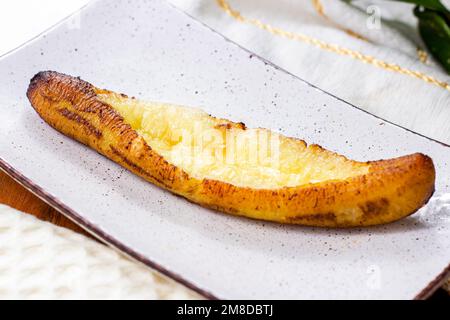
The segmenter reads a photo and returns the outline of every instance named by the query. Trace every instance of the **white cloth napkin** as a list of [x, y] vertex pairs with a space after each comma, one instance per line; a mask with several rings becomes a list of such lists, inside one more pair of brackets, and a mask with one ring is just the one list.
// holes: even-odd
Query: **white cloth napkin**
[[39, 220], [28, 214], [23, 213], [0, 204], [0, 299], [185, 299], [200, 298], [197, 294], [137, 262], [133, 261], [118, 253], [112, 249], [91, 239], [67, 229]]
[[[373, 114], [404, 127], [446, 143], [450, 144], [450, 86], [446, 89], [419, 79], [364, 63], [354, 58], [327, 51], [311, 44], [275, 35], [252, 24], [246, 23], [233, 18], [220, 7], [217, 0], [169, 0], [176, 6], [242, 46], [311, 83]], [[356, 51], [399, 66], [408, 70], [421, 72], [425, 75], [450, 84], [450, 77], [430, 57], [425, 65], [418, 57], [417, 48], [425, 48], [417, 31], [415, 18], [412, 13], [412, 5], [388, 1], [355, 1], [359, 8], [352, 7], [339, 0], [246, 0], [227, 0], [230, 6], [246, 18], [258, 19], [262, 22], [289, 32], [303, 34], [325, 42]], [[368, 42], [350, 35], [343, 29], [349, 29], [365, 37]], [[320, 3], [327, 18], [319, 14], [314, 5]], [[379, 14], [384, 19], [380, 22], [377, 18]]]

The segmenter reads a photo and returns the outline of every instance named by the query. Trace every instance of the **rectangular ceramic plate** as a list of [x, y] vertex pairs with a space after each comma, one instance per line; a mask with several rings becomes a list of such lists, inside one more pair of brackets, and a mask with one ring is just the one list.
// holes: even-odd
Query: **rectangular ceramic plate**
[[[0, 61], [0, 164], [3, 169], [53, 206], [112, 245], [209, 297], [230, 298], [424, 298], [444, 280], [450, 259], [450, 186], [450, 148], [373, 117], [254, 56], [163, 1], [121, 1], [94, 1], [78, 13]], [[437, 167], [436, 193], [428, 205], [416, 214], [397, 223], [368, 229], [331, 230], [267, 223], [229, 216], [202, 208], [151, 185], [88, 148], [58, 133], [43, 122], [31, 107], [25, 95], [30, 78], [39, 71], [49, 69], [78, 76], [99, 86], [147, 99], [202, 107], [214, 115], [244, 122], [250, 127], [267, 127], [291, 136], [300, 137], [358, 160], [369, 160], [394, 157], [420, 151], [432, 157]]]

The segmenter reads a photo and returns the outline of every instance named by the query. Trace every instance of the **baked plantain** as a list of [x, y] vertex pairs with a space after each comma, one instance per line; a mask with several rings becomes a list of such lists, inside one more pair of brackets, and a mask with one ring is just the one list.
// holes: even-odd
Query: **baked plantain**
[[434, 191], [435, 173], [433, 162], [428, 156], [418, 153], [394, 159], [369, 162], [353, 161], [316, 145], [308, 145], [302, 140], [286, 137], [264, 129], [249, 129], [243, 124], [213, 117], [198, 109], [158, 103], [148, 103], [98, 88], [77, 78], [46, 70], [34, 76], [28, 89], [27, 95], [33, 107], [46, 122], [60, 132], [87, 145], [143, 178], [161, 187], [203, 206], [235, 215], [278, 222], [323, 227], [347, 227], [376, 225], [395, 221], [413, 213], [426, 203]]

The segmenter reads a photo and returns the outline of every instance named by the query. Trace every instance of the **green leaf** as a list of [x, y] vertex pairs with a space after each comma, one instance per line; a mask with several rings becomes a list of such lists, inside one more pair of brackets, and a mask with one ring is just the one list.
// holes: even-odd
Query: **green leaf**
[[439, 12], [417, 7], [414, 10], [414, 14], [419, 18], [419, 32], [428, 49], [433, 55], [442, 65], [450, 75], [450, 28], [443, 14]]
[[413, 4], [424, 7], [425, 8], [448, 13], [448, 11], [444, 5], [439, 1], [441, 0], [389, 0], [391, 1], [404, 2]]

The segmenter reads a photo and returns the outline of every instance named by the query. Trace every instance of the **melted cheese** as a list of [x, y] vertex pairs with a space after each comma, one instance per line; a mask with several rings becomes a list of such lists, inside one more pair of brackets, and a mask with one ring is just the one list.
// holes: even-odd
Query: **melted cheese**
[[296, 186], [346, 178], [367, 173], [369, 165], [362, 163], [354, 162], [316, 146], [308, 146], [302, 141], [282, 136], [264, 129], [244, 129], [238, 125], [225, 120], [212, 117], [200, 109], [191, 108], [160, 103], [144, 102], [114, 94], [100, 94], [100, 99], [114, 108], [146, 141], [152, 148], [170, 163], [181, 168], [191, 176], [200, 179], [213, 179], [244, 187], [271, 189]]

